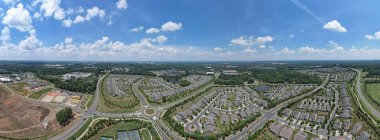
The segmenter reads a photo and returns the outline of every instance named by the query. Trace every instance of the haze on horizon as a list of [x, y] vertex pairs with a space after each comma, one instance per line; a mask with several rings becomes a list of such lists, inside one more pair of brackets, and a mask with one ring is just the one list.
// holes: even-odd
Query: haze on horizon
[[223, 2], [216, 0], [203, 1], [185, 0], [162, 0], [158, 1], [136, 0], [113, 0], [109, 1], [97, 0], [90, 1], [36, 0], [29, 1], [11, 0], [1, 0], [0, 5], [0, 44], [0, 60], [33, 60], [56, 61], [216, 61], [250, 61], [273, 60], [380, 60], [380, 20], [376, 20], [380, 15], [378, 8], [380, 1], [372, 0], [361, 1], [349, 0], [338, 0], [334, 1], [324, 0], [317, 1], [291, 0], [276, 1], [272, 0], [243, 0], [239, 1], [229, 0]]

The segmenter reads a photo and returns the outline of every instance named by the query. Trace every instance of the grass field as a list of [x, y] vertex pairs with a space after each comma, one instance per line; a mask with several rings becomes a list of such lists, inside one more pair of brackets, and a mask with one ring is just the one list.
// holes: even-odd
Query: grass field
[[90, 118], [88, 118], [85, 123], [72, 137], [72, 138], [77, 139], [81, 134], [85, 132], [85, 131], [89, 126], [91, 123], [93, 119], [92, 117]]
[[366, 84], [366, 86], [365, 87], [367, 92], [365, 93], [372, 99], [370, 100], [374, 101], [378, 108], [380, 107], [380, 106], [377, 105], [380, 105], [380, 84]]
[[50, 92], [52, 89], [53, 88], [45, 88], [47, 89], [43, 89], [36, 92], [30, 95], [29, 98], [35, 99], [39, 99], [40, 97], [46, 93]]
[[15, 83], [8, 86], [8, 87], [17, 93], [22, 95], [25, 96], [29, 94], [29, 91], [26, 89], [24, 88], [27, 87], [27, 83], [25, 82], [21, 82], [19, 83]]
[[150, 137], [150, 132], [146, 129], [141, 129], [140, 133], [143, 139], [144, 140], [152, 140], [151, 135]]

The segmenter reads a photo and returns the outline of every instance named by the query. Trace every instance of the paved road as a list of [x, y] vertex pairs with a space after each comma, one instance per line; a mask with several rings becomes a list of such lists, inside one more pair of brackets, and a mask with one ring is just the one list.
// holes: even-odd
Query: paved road
[[339, 107], [339, 91], [334, 88], [335, 98], [335, 102], [334, 100], [335, 105], [332, 111], [333, 112], [330, 112], [329, 120], [327, 122], [324, 128], [325, 129], [327, 129], [335, 115], [337, 111], [338, 105]]
[[277, 112], [282, 108], [287, 106], [289, 104], [298, 101], [303, 98], [311, 95], [322, 88], [328, 83], [330, 75], [328, 75], [322, 84], [311, 91], [307, 93], [293, 98], [282, 103], [278, 105], [267, 112], [262, 116], [252, 123], [247, 126], [249, 127], [245, 127], [241, 132], [238, 132], [234, 135], [227, 138], [225, 139], [230, 140], [235, 140], [244, 139], [244, 140], [248, 138], [250, 132], [254, 132], [261, 128], [267, 121], [272, 120], [277, 116]]
[[358, 79], [356, 85], [356, 93], [362, 102], [363, 102], [365, 106], [372, 115], [374, 115], [374, 117], [380, 119], [380, 112], [373, 106], [372, 105], [364, 96], [361, 89], [361, 72], [357, 69], [352, 69], [357, 72], [357, 77]]
[[108, 73], [107, 73], [98, 80], [97, 87], [95, 93], [95, 97], [93, 102], [88, 110], [81, 115], [80, 119], [76, 122], [69, 128], [68, 128], [63, 132], [49, 139], [52, 140], [63, 140], [69, 138], [73, 135], [83, 126], [87, 119], [88, 118], [93, 116], [96, 115], [96, 107], [99, 101], [100, 97], [100, 90], [99, 92], [101, 86], [101, 82]]

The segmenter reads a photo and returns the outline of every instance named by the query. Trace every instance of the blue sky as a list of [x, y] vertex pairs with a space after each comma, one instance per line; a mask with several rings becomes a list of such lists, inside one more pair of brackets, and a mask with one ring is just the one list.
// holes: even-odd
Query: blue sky
[[380, 15], [378, 8], [380, 1], [372, 0], [365, 1], [349, 0], [320, 0], [316, 1], [308, 0], [214, 0], [118, 0], [94, 0], [90, 1], [82, 0], [69, 1], [57, 0], [33, 0], [29, 1], [11, 0], [1, 0], [0, 5], [1, 34], [0, 60], [57, 60], [134, 61], [144, 60], [148, 61], [173, 60], [183, 61], [236, 60], [248, 61], [263, 60], [336, 60], [359, 59], [380, 59], [380, 20], [377, 20]]

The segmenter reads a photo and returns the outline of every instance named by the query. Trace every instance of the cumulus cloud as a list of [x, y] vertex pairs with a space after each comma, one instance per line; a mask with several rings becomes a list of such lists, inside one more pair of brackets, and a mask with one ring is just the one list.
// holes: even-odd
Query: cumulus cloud
[[332, 20], [334, 21], [331, 21], [327, 23], [323, 26], [324, 29], [333, 31], [338, 32], [347, 32], [346, 28], [341, 25], [337, 20]]
[[71, 27], [71, 26], [73, 22], [71, 19], [66, 19], [62, 21], [63, 26], [67, 27]]
[[80, 23], [85, 21], [85, 18], [81, 17], [83, 16], [77, 15], [73, 22], [75, 24]]
[[2, 41], [2, 45], [5, 46], [9, 44], [10, 40], [10, 31], [8, 27], [4, 27], [2, 31], [1, 32], [0, 40]]
[[58, 20], [60, 20], [64, 19], [66, 15], [65, 11], [61, 8], [60, 8], [56, 10], [54, 14], [54, 18]]
[[290, 37], [288, 38], [292, 38], [291, 39], [295, 37], [296, 36], [292, 34], [288, 36]]
[[304, 47], [301, 47], [297, 50], [301, 53], [320, 53], [326, 50], [318, 49], [317, 49], [307, 46]]
[[47, 17], [51, 17], [56, 11], [60, 9], [60, 2], [62, 1], [58, 0], [43, 0], [41, 1], [42, 3], [40, 7], [40, 10], [44, 12], [44, 16]]
[[101, 17], [101, 18], [105, 16], [106, 14], [104, 10], [98, 8], [98, 7], [95, 6], [93, 7], [92, 8], [87, 10], [87, 15], [86, 13], [85, 19], [89, 21], [90, 20], [94, 17], [97, 16]]
[[272, 42], [274, 38], [270, 36], [266, 36], [262, 37], [258, 37], [256, 40], [256, 42], [260, 44], [264, 44], [268, 42]]
[[257, 51], [257, 50], [250, 47], [247, 47], [247, 48], [242, 51], [242, 52], [247, 53], [256, 53]]
[[18, 46], [21, 51], [32, 51], [37, 48], [42, 47], [43, 44], [36, 36], [34, 28], [31, 32], [30, 30], [30, 36], [23, 40], [21, 40]]
[[117, 8], [120, 9], [127, 9], [128, 5], [127, 6], [127, 1], [125, 0], [118, 0], [118, 2], [116, 4]]
[[142, 26], [138, 26], [140, 27], [136, 27], [129, 30], [132, 32], [138, 32], [143, 30], [145, 28]]
[[241, 36], [240, 37], [236, 39], [232, 39], [230, 42], [230, 46], [250, 46], [254, 44], [254, 39], [251, 35], [251, 37], [247, 37]]
[[292, 54], [296, 52], [293, 50], [288, 49], [288, 47], [283, 48], [281, 51], [283, 54]]
[[258, 48], [265, 49], [266, 47], [266, 46], [262, 44], [258, 46], [260, 47]]
[[215, 52], [219, 52], [223, 50], [222, 48], [216, 47], [213, 49]]
[[377, 32], [373, 34], [375, 35], [365, 35], [365, 39], [366, 38], [369, 40], [380, 40], [380, 31]]
[[[266, 43], [271, 42], [275, 39], [273, 37], [269, 36], [257, 37], [256, 39], [252, 36], [249, 37], [241, 36], [239, 38], [233, 39], [231, 40], [229, 45], [232, 46], [244, 46], [246, 47], [251, 46], [255, 44], [259, 44], [264, 45]], [[262, 45], [261, 47], [263, 47]]]
[[162, 35], [158, 36], [157, 36], [155, 40], [155, 41], [159, 43], [163, 43], [167, 41], [168, 39], [166, 36]]
[[69, 38], [65, 38], [64, 42], [66, 43], [64, 44], [70, 44], [74, 41], [73, 40], [70, 36]]
[[155, 28], [150, 28], [146, 30], [147, 35], [148, 34], [158, 33], [161, 31], [159, 29]]
[[23, 5], [21, 3], [16, 6], [18, 7], [13, 7], [8, 10], [5, 16], [2, 21], [3, 24], [9, 26], [9, 27], [18, 29], [20, 31], [24, 32], [29, 31], [33, 29], [32, 22], [32, 18], [29, 13], [28, 10], [24, 9]]
[[170, 21], [168, 21], [168, 22], [164, 24], [161, 26], [161, 30], [165, 32], [165, 31], [169, 31], [173, 32], [177, 30], [181, 30], [182, 28], [182, 23], [177, 23]]

